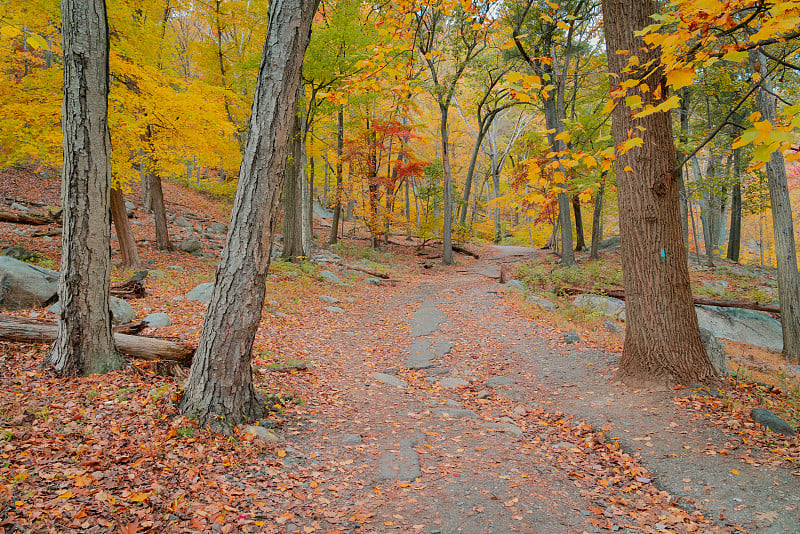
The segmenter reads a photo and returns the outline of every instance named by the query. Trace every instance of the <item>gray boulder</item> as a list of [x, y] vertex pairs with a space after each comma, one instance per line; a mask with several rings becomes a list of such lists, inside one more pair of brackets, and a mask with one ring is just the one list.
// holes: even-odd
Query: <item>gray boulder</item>
[[729, 285], [727, 281], [721, 280], [715, 281], [702, 281], [702, 285], [714, 296], [723, 296]]
[[396, 376], [378, 372], [374, 372], [373, 377], [380, 382], [391, 386], [398, 387], [404, 387], [408, 384], [404, 380]]
[[318, 272], [319, 277], [325, 281], [338, 285], [345, 285], [337, 275], [332, 272], [328, 270], [322, 270]]
[[615, 316], [625, 308], [625, 302], [619, 299], [593, 295], [582, 294], [576, 297], [573, 304], [588, 311], [597, 311], [604, 315]]
[[319, 295], [318, 298], [322, 301], [329, 304], [335, 304], [340, 302], [340, 300], [334, 297], [333, 297], [326, 295]]
[[16, 202], [13, 202], [10, 207], [13, 210], [24, 211], [28, 211], [28, 207], [27, 207]]
[[150, 314], [143, 319], [150, 327], [163, 327], [170, 326], [172, 323], [170, 318], [167, 313], [161, 312], [158, 312]]
[[580, 336], [576, 333], [572, 332], [571, 333], [567, 333], [563, 335], [562, 339], [563, 343], [568, 344], [572, 344], [580, 342], [581, 340]]
[[36, 259], [39, 254], [28, 249], [20, 245], [9, 245], [2, 248], [2, 254], [9, 257], [16, 259], [23, 262], [27, 262]]
[[525, 286], [523, 282], [519, 280], [509, 280], [503, 285], [507, 291], [522, 292], [525, 290]]
[[194, 224], [184, 217], [179, 217], [174, 218], [173, 223], [174, 225], [185, 228], [193, 228]]
[[366, 278], [364, 282], [368, 285], [379, 286], [381, 285], [381, 279], [372, 277], [370, 278]]
[[716, 337], [741, 342], [776, 351], [781, 351], [783, 347], [783, 340], [780, 322], [768, 315], [754, 310], [709, 306], [695, 306], [700, 327], [713, 332]]
[[345, 310], [339, 307], [333, 306], [328, 306], [323, 309], [332, 313], [343, 313], [346, 311]]
[[603, 322], [603, 325], [606, 331], [611, 332], [618, 332], [622, 330], [621, 326], [620, 326], [616, 323], [606, 318]]
[[531, 303], [546, 311], [552, 311], [556, 308], [555, 304], [548, 300], [541, 297], [535, 296], [530, 296], [525, 299], [525, 302]]
[[202, 254], [203, 248], [199, 240], [195, 239], [188, 239], [178, 243], [177, 247], [184, 252], [191, 254], [196, 255]]
[[222, 234], [227, 233], [228, 229], [226, 225], [222, 223], [214, 221], [209, 226], [210, 229], [217, 233], [221, 233]]
[[613, 236], [608, 238], [601, 241], [598, 245], [598, 250], [611, 251], [619, 250], [621, 245], [620, 244], [620, 236]]
[[0, 309], [16, 310], [34, 307], [41, 307], [51, 303], [57, 299], [59, 273], [51, 270], [28, 264], [7, 256], [0, 256]]
[[186, 295], [186, 300], [204, 303], [208, 303], [211, 301], [211, 297], [214, 285], [211, 281], [210, 283], [204, 283], [197, 286]]
[[775, 432], [790, 436], [796, 435], [796, 431], [784, 420], [775, 414], [768, 410], [760, 408], [753, 408], [751, 412], [751, 416], [756, 423]]
[[[136, 317], [134, 309], [124, 300], [111, 296], [109, 302], [109, 307], [112, 318], [112, 324], [114, 325], [125, 324], [133, 321]], [[60, 302], [56, 302], [46, 310], [57, 315], [60, 311]]]
[[710, 360], [714, 368], [719, 375], [724, 376], [728, 376], [728, 370], [726, 360], [726, 354], [723, 346], [709, 330], [701, 328], [700, 331], [703, 342]]

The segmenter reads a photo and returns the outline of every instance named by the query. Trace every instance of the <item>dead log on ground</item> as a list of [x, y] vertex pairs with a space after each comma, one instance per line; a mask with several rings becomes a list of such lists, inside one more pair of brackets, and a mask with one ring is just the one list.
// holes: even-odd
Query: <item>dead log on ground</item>
[[42, 214], [18, 212], [0, 209], [0, 222], [4, 222], [37, 226], [38, 225], [46, 225], [56, 223], [61, 225], [61, 210], [54, 214]]
[[[160, 360], [165, 360], [177, 362], [183, 365], [190, 365], [196, 347], [188, 344], [147, 337], [115, 333], [114, 338], [116, 345], [120, 352], [132, 357], [151, 361]], [[32, 324], [17, 317], [0, 314], [0, 341], [8, 341], [26, 343], [51, 343], [56, 340], [58, 333], [58, 327], [54, 324]]]
[[61, 228], [52, 229], [43, 231], [34, 232], [32, 235], [34, 237], [43, 237], [48, 236], [50, 237], [55, 236], [59, 236], [63, 233]]
[[359, 267], [343, 263], [345, 262], [336, 262], [336, 264], [341, 266], [347, 269], [353, 270], [365, 273], [370, 275], [374, 277], [390, 280], [391, 278], [389, 275], [385, 274]]
[[480, 259], [479, 255], [460, 246], [454, 245], [452, 245], [452, 250], [459, 253], [470, 256], [476, 259]]
[[142, 282], [146, 277], [148, 273], [147, 269], [138, 272], [128, 280], [118, 285], [111, 286], [110, 290], [110, 294], [116, 297], [125, 299], [130, 298], [141, 298], [146, 296], [145, 286]]
[[[749, 309], [770, 313], [780, 314], [780, 308], [779, 304], [767, 304], [754, 301], [736, 301], [732, 300], [693, 296], [693, 303], [696, 305], [706, 305], [710, 306]], [[625, 300], [625, 294], [623, 289], [606, 289], [599, 292], [600, 295]], [[594, 293], [596, 291], [577, 288], [563, 288], [559, 291], [569, 295]]]

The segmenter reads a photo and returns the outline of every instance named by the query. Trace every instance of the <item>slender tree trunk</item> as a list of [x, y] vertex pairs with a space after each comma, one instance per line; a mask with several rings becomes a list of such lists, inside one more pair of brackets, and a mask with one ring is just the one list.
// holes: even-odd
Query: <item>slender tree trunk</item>
[[140, 185], [142, 196], [143, 210], [148, 213], [153, 213], [153, 203], [150, 188], [150, 184], [148, 179], [149, 173], [149, 158], [145, 157], [145, 153], [143, 149], [139, 149], [139, 167]]
[[[775, 151], [771, 156], [766, 166], [774, 233], [774, 243], [777, 263], [779, 299], [784, 344], [782, 354], [788, 360], [794, 363], [800, 362], [800, 279], [798, 273], [792, 213], [784, 157], [780, 151]], [[776, 99], [773, 95], [767, 75], [767, 58], [760, 49], [749, 51], [750, 64], [754, 71], [761, 74], [761, 89], [758, 94], [757, 103], [762, 119], [776, 124]]]
[[307, 175], [308, 179], [307, 195], [309, 200], [307, 206], [308, 213], [306, 222], [307, 234], [309, 242], [309, 253], [313, 247], [313, 220], [314, 206], [315, 168], [315, 160], [314, 156], [308, 157], [309, 151], [312, 155], [314, 151], [310, 149], [313, 145], [313, 128], [308, 130], [307, 143], [308, 152], [306, 154], [308, 162], [308, 171]]
[[[685, 174], [684, 172], [685, 164], [679, 168], [679, 180], [678, 184], [679, 192], [679, 204], [680, 208], [682, 232], [684, 245], [688, 253], [688, 195], [687, 197]], [[685, 145], [688, 141], [691, 91], [690, 87], [684, 87], [681, 93], [680, 110], [680, 130], [679, 139], [685, 150]], [[683, 163], [684, 159], [687, 155], [684, 150], [678, 148], [677, 153], [678, 164]]]
[[68, 376], [82, 374], [102, 373], [122, 366], [124, 362], [113, 342], [109, 309], [110, 270], [110, 140], [108, 128], [108, 76], [109, 46], [105, 2], [101, 0], [63, 0], [61, 4], [64, 59], [63, 64], [63, 167], [61, 185], [63, 216], [62, 247], [59, 292], [60, 307], [57, 340], [48, 358], [58, 373]]
[[593, 212], [592, 237], [590, 259], [599, 259], [599, 253], [598, 248], [599, 244], [602, 239], [602, 215], [604, 196], [604, 191], [607, 172], [603, 172], [600, 183], [600, 187], [598, 191]]
[[736, 148], [733, 152], [733, 177], [734, 183], [732, 192], [731, 219], [727, 254], [727, 258], [732, 261], [739, 262], [741, 238], [742, 208], [741, 179], [741, 148]]
[[328, 243], [332, 245], [338, 242], [338, 228], [342, 207], [342, 186], [343, 164], [342, 160], [343, 156], [344, 120], [343, 119], [343, 106], [340, 105], [337, 111], [337, 150], [336, 183], [335, 196], [336, 200], [333, 212], [333, 217], [332, 221], [331, 234]]
[[303, 216], [304, 208], [303, 204], [302, 163], [302, 148], [301, 117], [296, 117], [293, 127], [292, 136], [290, 142], [290, 151], [287, 160], [283, 192], [284, 219], [283, 226], [283, 246], [282, 257], [288, 259], [294, 259], [308, 256], [309, 251], [304, 247], [305, 243], [303, 239]]
[[479, 122], [477, 137], [471, 155], [466, 177], [464, 187], [464, 191], [462, 197], [462, 204], [459, 213], [459, 223], [463, 226], [466, 222], [467, 209], [471, 192], [472, 183], [478, 157], [482, 143], [487, 131], [484, 125]]
[[169, 236], [163, 192], [161, 179], [154, 171], [150, 171], [147, 177], [153, 209], [156, 237], [156, 246], [158, 250], [167, 251], [175, 250], [171, 242]]
[[227, 239], [216, 274], [214, 288], [180, 407], [185, 414], [198, 419], [199, 425], [229, 434], [237, 424], [262, 416], [265, 410], [253, 387], [251, 367], [252, 346], [261, 317], [274, 228], [274, 218], [286, 167], [289, 144], [295, 116], [302, 61], [310, 37], [311, 25], [317, 4], [315, 0], [272, 0], [268, 8], [268, 25], [241, 168], [239, 174], [240, 180]]
[[575, 219], [576, 231], [575, 251], [582, 251], [586, 248], [585, 244], [584, 233], [580, 201], [577, 195], [573, 195], [572, 200], [572, 205]]
[[120, 189], [112, 188], [110, 192], [110, 207], [112, 220], [115, 227], [120, 250], [122, 267], [127, 268], [137, 269], [141, 268], [142, 264], [138, 254], [138, 250], [128, 217], [123, 193]]
[[452, 224], [453, 212], [452, 189], [452, 172], [450, 158], [449, 133], [448, 122], [448, 107], [440, 104], [441, 124], [441, 135], [442, 157], [444, 178], [443, 185], [444, 214], [443, 215], [443, 257], [442, 261], [443, 265], [453, 265], [454, 263], [452, 244]]
[[[637, 119], [622, 97], [612, 113], [612, 133], [617, 147], [628, 140], [629, 132], [640, 132], [644, 139], [643, 145], [625, 153], [617, 153], [616, 166], [623, 276], [626, 293], [626, 333], [618, 375], [624, 381], [631, 384], [655, 383], [668, 384], [675, 383], [686, 384], [716, 380], [716, 374], [710, 362], [701, 338], [692, 299], [685, 247], [683, 247], [671, 120], [668, 113], [656, 113]], [[624, 70], [631, 56], [638, 56], [639, 64], [644, 65], [661, 60], [658, 51], [650, 48], [634, 34], [650, 24], [657, 9], [654, 1], [602, 0], [607, 55], [613, 85], [621, 84], [634, 76]], [[639, 95], [644, 105], [657, 105], [668, 97], [663, 70], [655, 69], [643, 80], [651, 89], [660, 88], [660, 98], [656, 99], [653, 90], [643, 93], [636, 87], [626, 89], [626, 96]], [[618, 54], [620, 50], [631, 51], [628, 55]]]

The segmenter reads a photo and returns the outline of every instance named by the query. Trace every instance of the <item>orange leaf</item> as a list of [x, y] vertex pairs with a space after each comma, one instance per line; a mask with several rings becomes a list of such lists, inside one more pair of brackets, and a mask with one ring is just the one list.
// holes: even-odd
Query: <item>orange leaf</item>
[[73, 497], [75, 495], [71, 492], [67, 491], [58, 495], [57, 498], [64, 499], [68, 499]]
[[138, 492], [133, 494], [130, 498], [131, 501], [143, 503], [148, 499], [148, 495], [146, 493]]

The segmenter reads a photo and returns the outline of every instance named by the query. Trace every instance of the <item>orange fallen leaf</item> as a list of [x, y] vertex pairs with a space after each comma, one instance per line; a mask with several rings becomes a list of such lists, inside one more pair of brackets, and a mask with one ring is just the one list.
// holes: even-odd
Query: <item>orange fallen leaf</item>
[[138, 492], [130, 496], [130, 500], [134, 501], [135, 502], [143, 503], [148, 499], [148, 495], [146, 493]]
[[64, 499], [68, 499], [73, 497], [75, 495], [71, 492], [69, 490], [58, 495], [57, 498]]

